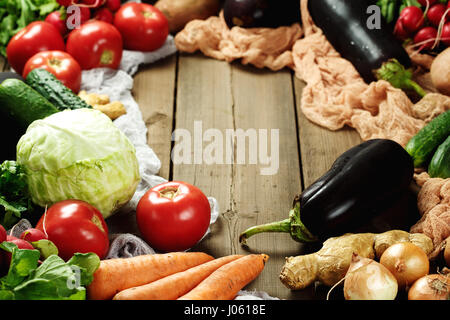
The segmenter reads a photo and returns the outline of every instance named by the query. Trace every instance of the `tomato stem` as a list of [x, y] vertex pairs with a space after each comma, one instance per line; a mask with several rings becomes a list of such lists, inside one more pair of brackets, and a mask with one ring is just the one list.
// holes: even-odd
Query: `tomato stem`
[[163, 197], [169, 199], [174, 199], [179, 193], [179, 188], [177, 187], [168, 187], [160, 191], [159, 192], [161, 197]]

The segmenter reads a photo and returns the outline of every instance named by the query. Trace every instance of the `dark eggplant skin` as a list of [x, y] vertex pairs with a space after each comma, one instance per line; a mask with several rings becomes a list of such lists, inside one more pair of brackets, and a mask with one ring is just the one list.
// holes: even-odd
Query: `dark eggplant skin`
[[405, 193], [413, 179], [414, 167], [412, 158], [401, 145], [391, 140], [383, 139], [373, 139], [365, 142], [347, 151], [338, 158], [329, 171], [306, 189], [300, 196], [300, 219], [309, 232], [320, 240], [324, 240], [332, 236], [338, 236], [348, 232], [353, 232], [393, 206]]
[[377, 29], [368, 29], [367, 22], [370, 16], [367, 12], [368, 7], [374, 4], [374, 0], [308, 0], [308, 10], [315, 24], [321, 29], [328, 40], [333, 46], [345, 59], [349, 60], [367, 83], [377, 80], [373, 71], [380, 68], [384, 62], [387, 62], [391, 59], [396, 59], [406, 68], [411, 67], [411, 61], [406, 51], [399, 40], [394, 36], [391, 28], [381, 16], [381, 28]]
[[223, 7], [224, 18], [227, 25], [230, 28], [237, 26], [244, 28], [253, 28], [260, 27], [275, 28], [281, 26], [291, 25], [296, 22], [300, 22], [300, 0], [294, 0], [225, 0]]

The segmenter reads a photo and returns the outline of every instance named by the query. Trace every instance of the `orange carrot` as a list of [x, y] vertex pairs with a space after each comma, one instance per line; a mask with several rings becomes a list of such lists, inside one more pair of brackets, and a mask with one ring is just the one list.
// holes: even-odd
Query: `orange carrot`
[[102, 260], [99, 267], [95, 273], [93, 282], [88, 286], [87, 291], [88, 299], [95, 300], [106, 300], [111, 299], [120, 291], [133, 287], [149, 283], [175, 273], [180, 272], [214, 259], [213, 257], [201, 252], [174, 252], [172, 253], [147, 255], [143, 255], [129, 258], [122, 258]]
[[181, 272], [176, 273], [147, 284], [127, 289], [120, 292], [114, 296], [113, 300], [174, 300], [185, 294], [191, 290], [218, 268], [232, 261], [243, 257], [243, 255], [230, 255], [213, 260]]
[[265, 262], [268, 260], [269, 256], [264, 254], [251, 254], [226, 264], [219, 268], [197, 286], [186, 294], [180, 297], [178, 300], [230, 300], [234, 299], [239, 291], [258, 276], [264, 268]]

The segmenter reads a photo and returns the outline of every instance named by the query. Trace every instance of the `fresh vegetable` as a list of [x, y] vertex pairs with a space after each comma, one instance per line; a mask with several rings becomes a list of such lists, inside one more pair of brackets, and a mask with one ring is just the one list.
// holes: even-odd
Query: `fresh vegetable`
[[41, 51], [58, 50], [64, 51], [65, 47], [64, 41], [58, 30], [50, 23], [43, 21], [35, 21], [28, 25], [12, 37], [7, 46], [6, 51], [9, 63], [14, 70], [20, 74], [22, 74], [25, 64], [32, 56]]
[[366, 82], [370, 82], [375, 81], [374, 71], [380, 68], [382, 64], [392, 59], [398, 60], [406, 69], [412, 65], [409, 56], [401, 44], [395, 37], [386, 22], [382, 19], [380, 28], [370, 29], [367, 26], [367, 8], [372, 4], [372, 0], [315, 0], [313, 1], [308, 1], [308, 8], [313, 20], [317, 26], [321, 28], [327, 38], [337, 51], [345, 58], [351, 62]]
[[412, 285], [416, 280], [429, 273], [430, 265], [427, 255], [424, 250], [414, 244], [406, 242], [402, 242], [393, 245], [386, 249], [380, 258], [380, 263], [388, 269], [396, 279], [398, 284], [399, 288], [406, 288]]
[[95, 9], [100, 7], [104, 4], [106, 0], [80, 0], [81, 4], [85, 5], [90, 8]]
[[112, 121], [127, 113], [126, 109], [122, 102], [118, 101], [111, 101], [108, 95], [93, 93], [95, 92], [88, 93], [84, 90], [81, 90], [78, 95], [84, 101], [95, 109], [100, 111], [108, 116]]
[[405, 193], [412, 179], [413, 173], [413, 164], [411, 158], [401, 145], [391, 140], [375, 139], [364, 142], [350, 149], [344, 153], [335, 161], [330, 170], [296, 197], [288, 218], [283, 221], [252, 227], [241, 233], [239, 241], [245, 244], [249, 237], [262, 232], [288, 232], [295, 241], [304, 242], [322, 241], [332, 236], [337, 236], [349, 232], [354, 232], [363, 226], [368, 224], [371, 219], [384, 212], [394, 205], [401, 195]]
[[397, 297], [398, 287], [396, 279], [388, 269], [380, 263], [368, 258], [363, 258], [355, 254], [353, 254], [351, 263], [345, 277], [344, 286], [344, 296], [346, 300], [393, 300]]
[[[442, 19], [446, 11], [447, 7], [445, 4], [441, 3], [437, 3], [429, 8], [426, 15], [430, 23], [437, 28], [441, 22]], [[448, 20], [448, 18], [445, 19]]]
[[94, 275], [94, 279], [88, 288], [88, 297], [92, 300], [108, 300], [113, 298], [119, 292], [134, 287], [150, 283], [157, 280], [202, 264], [214, 259], [213, 257], [202, 252], [177, 252], [173, 253], [146, 255], [137, 256], [129, 258], [121, 258], [102, 260], [98, 269]]
[[19, 1], [15, 0], [13, 1], [0, 1], [0, 54], [6, 57], [6, 47], [11, 38], [17, 33], [33, 21], [42, 20], [50, 13], [59, 8], [59, 4], [54, 0], [25, 0]]
[[[14, 161], [4, 161], [0, 166], [0, 225], [9, 229], [22, 218], [26, 218], [31, 221], [35, 221], [34, 215], [37, 211], [36, 207], [32, 202], [28, 190], [24, 169]], [[3, 237], [2, 236], [3, 232], [0, 232], [0, 241]]]
[[429, 26], [423, 28], [419, 31], [418, 31], [414, 37], [414, 43], [418, 45], [420, 45], [420, 51], [423, 50], [429, 50], [433, 48], [434, 48], [438, 34], [438, 30], [433, 27]]
[[450, 300], [450, 274], [429, 274], [417, 280], [411, 287], [408, 291], [408, 300]]
[[52, 255], [46, 259], [39, 265], [40, 254], [38, 250], [26, 250], [20, 249], [14, 244], [5, 242], [0, 244], [0, 248], [6, 250], [12, 254], [11, 264], [7, 275], [0, 279], [0, 300], [84, 300], [86, 297], [86, 286], [92, 282], [93, 274], [100, 264], [99, 258], [93, 253], [82, 254], [76, 253], [69, 261], [65, 262], [56, 255]]
[[377, 71], [376, 69], [375, 76], [380, 80], [385, 80], [391, 83], [395, 87], [410, 92], [414, 92], [421, 97], [425, 97], [426, 93], [421, 86], [412, 80], [413, 74], [412, 69], [407, 69], [399, 62], [395, 59], [391, 59], [383, 64]]
[[110, 11], [115, 12], [120, 9], [121, 5], [121, 1], [119, 0], [106, 0], [106, 6]]
[[112, 11], [105, 7], [103, 7], [95, 11], [94, 18], [94, 19], [106, 22], [112, 24], [114, 21], [114, 15], [112, 12]]
[[[67, 86], [62, 82], [52, 73], [44, 68], [35, 68], [28, 73], [26, 77], [26, 83], [38, 92], [60, 110], [87, 108], [93, 108], [83, 101], [79, 96], [75, 94], [73, 90], [79, 90], [79, 85], [77, 85], [78, 81], [71, 82], [67, 77], [78, 76], [71, 74], [72, 67], [63, 73], [58, 71], [58, 75], [62, 78], [66, 78], [66, 82], [70, 82], [71, 87]], [[75, 73], [80, 71], [79, 75], [81, 84], [81, 70], [74, 66], [73, 71]], [[70, 63], [67, 59], [65, 62]]]
[[66, 44], [66, 51], [77, 60], [83, 70], [88, 70], [93, 68], [104, 67], [114, 69], [119, 67], [123, 51], [123, 46], [122, 37], [120, 33], [114, 25], [98, 20], [93, 20], [83, 24], [78, 28], [70, 32]]
[[125, 49], [147, 52], [156, 50], [163, 46], [167, 38], [169, 31], [169, 27], [168, 20], [160, 10], [149, 4], [143, 3], [129, 2], [122, 5], [120, 9], [115, 13], [114, 22], [115, 27], [119, 30], [122, 35]]
[[61, 111], [44, 119], [33, 122], [28, 128], [26, 134], [22, 136], [17, 145], [17, 161], [25, 170], [28, 187], [34, 203], [43, 207], [68, 199], [77, 199], [87, 202], [99, 210], [105, 219], [110, 216], [131, 199], [140, 180], [139, 168], [135, 149], [133, 145], [123, 132], [119, 130], [109, 118], [100, 111], [86, 108]]
[[0, 243], [3, 243], [1, 242], [6, 241], [7, 237], [7, 233], [4, 227], [2, 227], [4, 226], [0, 224]]
[[408, 153], [410, 154], [414, 161], [414, 166], [417, 168], [427, 166], [430, 160], [433, 156], [436, 150], [447, 138], [450, 134], [450, 110], [449, 110], [436, 117], [421, 129], [407, 144], [405, 148]]
[[404, 242], [410, 242], [421, 248], [428, 254], [432, 252], [433, 248], [432, 240], [427, 236], [421, 233], [411, 234], [405, 231], [397, 230], [393, 230], [378, 234], [366, 233], [352, 234], [348, 234], [338, 237], [331, 238], [325, 241], [322, 247], [319, 251], [309, 254], [301, 255], [287, 258], [280, 274], [280, 281], [287, 287], [292, 290], [301, 290], [311, 285], [317, 281], [327, 286], [333, 286], [343, 279], [350, 265], [353, 253], [357, 253], [360, 257], [378, 260], [386, 249], [397, 243]]
[[425, 21], [425, 17], [423, 11], [419, 8], [415, 6], [409, 6], [405, 8], [401, 11], [401, 12], [398, 20], [397, 23], [401, 24], [402, 28], [406, 30], [407, 32], [412, 33], [417, 31], [423, 26]]
[[281, 26], [289, 25], [300, 22], [300, 1], [286, 1], [264, 0], [225, 0], [223, 7], [223, 12], [224, 18], [229, 28], [236, 26], [244, 28], [261, 27], [268, 27], [273, 28]]
[[421, 6], [426, 7], [427, 5], [431, 6], [440, 0], [417, 0], [420, 4]]
[[100, 212], [93, 206], [83, 201], [77, 200], [65, 200], [53, 204], [42, 216], [36, 226], [36, 228], [46, 234], [49, 240], [53, 242], [58, 249], [59, 255], [62, 259], [67, 260], [77, 252], [82, 253], [93, 252], [98, 255], [100, 259], [104, 259], [109, 249], [108, 228]]
[[231, 255], [212, 260], [186, 270], [168, 276], [141, 286], [123, 290], [114, 296], [113, 300], [175, 300], [187, 293], [195, 287], [220, 267], [235, 260], [243, 257], [243, 255]]
[[428, 169], [429, 176], [433, 178], [437, 177], [445, 179], [450, 178], [450, 134], [445, 141], [438, 147], [431, 160]]
[[16, 145], [20, 138], [25, 132], [28, 126], [35, 120], [40, 119], [58, 112], [55, 106], [22, 81], [14, 78], [10, 78], [2, 82], [0, 86], [0, 116], [1, 122], [0, 131], [9, 139], [5, 139], [2, 146], [2, 160], [12, 160], [16, 159]]
[[67, 34], [68, 30], [65, 17], [64, 18], [61, 14], [61, 10], [57, 10], [47, 15], [47, 16], [44, 21], [49, 23], [56, 27], [60, 33], [63, 37]]
[[[33, 70], [38, 68], [47, 70], [55, 76], [62, 84], [70, 89], [75, 93], [79, 92], [81, 84], [81, 67], [75, 59], [67, 53], [62, 51], [44, 51], [36, 54], [29, 59], [25, 65], [23, 73], [23, 78], [27, 78], [27, 75]], [[56, 85], [50, 85], [52, 81], [45, 78], [40, 81], [41, 85], [46, 84], [41, 91], [37, 87], [33, 87], [40, 93], [46, 92], [46, 88], [52, 88]], [[42, 76], [46, 74], [40, 74], [36, 76]], [[55, 101], [49, 100], [55, 104]], [[60, 106], [60, 103], [55, 105]]]
[[144, 239], [156, 250], [167, 252], [174, 251], [184, 251], [194, 246], [205, 234], [209, 226], [211, 217], [211, 211], [208, 199], [200, 189], [185, 182], [173, 181], [158, 185], [148, 190], [140, 200], [136, 209], [136, 218], [139, 229]]
[[20, 237], [20, 239], [22, 239], [29, 242], [33, 242], [38, 241], [44, 239], [48, 239], [48, 236], [42, 231], [38, 229], [34, 228], [30, 228], [24, 231], [23, 231]]
[[449, 45], [450, 47], [450, 22], [446, 22], [442, 28], [440, 41], [445, 45], [448, 47]]
[[218, 13], [221, 5], [219, 0], [159, 0], [153, 5], [157, 8], [165, 15], [168, 20], [170, 32], [175, 33], [183, 29], [186, 24], [192, 20], [199, 19], [203, 20]]
[[[448, 48], [435, 57], [431, 66], [430, 71], [431, 79], [434, 86], [440, 92], [447, 95], [450, 95], [450, 48]], [[450, 38], [450, 32], [449, 35]]]
[[239, 291], [253, 280], [263, 271], [265, 264], [269, 258], [269, 256], [265, 254], [251, 254], [230, 262], [220, 267], [193, 289], [178, 299], [179, 300], [230, 300], [234, 299]]

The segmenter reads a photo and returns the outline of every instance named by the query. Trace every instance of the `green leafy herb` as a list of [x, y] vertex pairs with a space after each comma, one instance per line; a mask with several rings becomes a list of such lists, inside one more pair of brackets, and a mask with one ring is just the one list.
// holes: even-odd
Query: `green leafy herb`
[[4, 242], [0, 245], [2, 249], [9, 251], [12, 255], [11, 264], [7, 275], [0, 279], [0, 299], [15, 300], [82, 300], [86, 299], [86, 286], [92, 282], [94, 273], [100, 265], [100, 259], [95, 253], [76, 253], [67, 263], [55, 254], [51, 255], [39, 265], [39, 261], [40, 254], [38, 250], [34, 250], [18, 249], [16, 245], [12, 243]]
[[25, 174], [21, 166], [14, 161], [4, 161], [0, 166], [0, 223], [7, 229], [16, 223], [19, 219], [24, 217], [24, 214], [32, 215], [36, 207], [31, 200], [28, 190]]
[[47, 15], [52, 12], [59, 9], [61, 6], [54, 0], [0, 0], [0, 54], [6, 57], [6, 47], [9, 41], [12, 37], [15, 34], [30, 23], [39, 20], [44, 20]]

